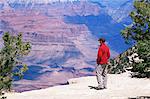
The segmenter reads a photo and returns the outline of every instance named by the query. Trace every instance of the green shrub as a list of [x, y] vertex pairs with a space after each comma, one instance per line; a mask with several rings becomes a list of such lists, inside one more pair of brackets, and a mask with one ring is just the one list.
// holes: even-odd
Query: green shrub
[[124, 37], [127, 42], [134, 41], [137, 43], [137, 52], [139, 56], [139, 58], [145, 60], [141, 63], [132, 63], [133, 67], [132, 71], [137, 72], [137, 73], [139, 76], [142, 75], [141, 77], [150, 77], [150, 49], [149, 51], [150, 47], [150, 1], [148, 0], [136, 0], [134, 3], [135, 10], [130, 13], [131, 19], [132, 17], [133, 22], [130, 26], [126, 27], [122, 32], [122, 36]]
[[[22, 63], [22, 61], [23, 57], [27, 55], [30, 51], [31, 47], [29, 43], [27, 42], [23, 42], [22, 38], [22, 34], [21, 33], [15, 36], [9, 34], [9, 32], [5, 32], [7, 33], [4, 33], [3, 38], [3, 46], [0, 51], [0, 94], [3, 95], [2, 92], [5, 91], [10, 91], [12, 87], [13, 76], [19, 76], [21, 79], [23, 75], [23, 71], [24, 72], [28, 69], [26, 64]], [[19, 68], [16, 66], [21, 65], [22, 65], [22, 68]], [[16, 70], [18, 71], [13, 71]]]

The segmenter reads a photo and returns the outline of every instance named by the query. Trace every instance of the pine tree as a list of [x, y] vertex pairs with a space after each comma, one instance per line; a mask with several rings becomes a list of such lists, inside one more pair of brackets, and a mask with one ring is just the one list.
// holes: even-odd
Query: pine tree
[[122, 32], [122, 34], [126, 41], [129, 42], [135, 41], [137, 45], [137, 52], [140, 58], [144, 60], [142, 63], [135, 63], [134, 62], [132, 71], [137, 72], [140, 76], [145, 77], [145, 76], [150, 77], [150, 0], [136, 0], [134, 3], [134, 7], [135, 7], [134, 11], [131, 12], [130, 15], [133, 21], [133, 23], [129, 26], [125, 28]]
[[[4, 95], [2, 93], [2, 91], [10, 91], [12, 86], [13, 77], [16, 76], [20, 77], [21, 79], [23, 75], [23, 71], [24, 72], [28, 69], [26, 64], [22, 63], [22, 61], [23, 57], [27, 55], [30, 51], [31, 47], [29, 43], [27, 42], [23, 42], [22, 38], [22, 34], [21, 33], [16, 36], [13, 36], [8, 33], [10, 32], [6, 32], [5, 34], [4, 32], [3, 38], [3, 42], [4, 40], [3, 45], [4, 45], [2, 49], [0, 51], [0, 95]], [[19, 66], [20, 64], [21, 68]]]

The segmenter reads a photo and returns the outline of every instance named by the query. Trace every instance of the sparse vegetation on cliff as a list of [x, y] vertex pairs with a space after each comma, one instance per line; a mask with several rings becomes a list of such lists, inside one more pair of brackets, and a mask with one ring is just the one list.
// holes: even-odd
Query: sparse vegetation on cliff
[[143, 59], [143, 61], [141, 62], [134, 62], [132, 65], [132, 71], [137, 73], [138, 75], [136, 76], [141, 77], [150, 77], [150, 46], [149, 47], [150, 43], [150, 1], [148, 0], [136, 0], [134, 3], [135, 10], [134, 10], [130, 13], [131, 19], [132, 17], [133, 22], [130, 26], [126, 27], [122, 32], [122, 34], [125, 39], [128, 43], [134, 41], [136, 41], [137, 45], [136, 46], [137, 50], [136, 52], [138, 55], [139, 59]]
[[[26, 64], [22, 63], [21, 59], [25, 56], [30, 52], [31, 46], [28, 42], [23, 42], [22, 38], [22, 34], [21, 33], [16, 36], [10, 35], [9, 31], [8, 33], [7, 31], [5, 34], [4, 32], [3, 38], [3, 42], [4, 40], [3, 45], [4, 45], [0, 50], [0, 95], [2, 99], [7, 98], [2, 96], [4, 95], [3, 90], [4, 92], [6, 91], [10, 91], [12, 86], [13, 77], [16, 76], [20, 77], [21, 79], [23, 75], [23, 71], [24, 72], [28, 69]], [[17, 66], [21, 66], [21, 68], [19, 67]]]

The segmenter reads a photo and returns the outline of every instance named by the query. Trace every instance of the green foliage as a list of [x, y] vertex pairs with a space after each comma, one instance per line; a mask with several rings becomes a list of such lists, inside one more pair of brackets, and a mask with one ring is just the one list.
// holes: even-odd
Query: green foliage
[[108, 67], [108, 73], [114, 74], [118, 74], [122, 73], [126, 71], [126, 68], [130, 67], [130, 65], [129, 60], [127, 56], [128, 56], [134, 51], [132, 50], [136, 47], [133, 47], [129, 49], [128, 50], [121, 54], [117, 57], [113, 59], [110, 59], [110, 63]]
[[144, 59], [144, 62], [137, 64], [133, 64], [133, 70], [134, 72], [138, 72], [140, 74], [137, 76], [142, 77], [150, 77], [150, 49], [149, 51], [150, 47], [150, 40], [142, 40], [144, 41], [139, 41], [137, 45], [139, 46], [137, 46], [138, 48], [138, 53], [141, 59]]
[[113, 74], [119, 74], [125, 72], [123, 68], [124, 68], [123, 64], [119, 64], [118, 62], [114, 62], [113, 58], [111, 61], [110, 59], [110, 63], [111, 63], [108, 67], [108, 73]]
[[122, 32], [123, 37], [127, 40], [129, 40], [133, 39], [138, 41], [141, 40], [146, 39], [150, 39], [150, 34], [149, 36], [150, 30], [150, 1], [148, 0], [137, 0], [139, 1], [135, 1], [134, 4], [135, 10], [130, 13], [130, 15], [133, 21], [133, 23], [124, 30]]
[[[0, 51], [0, 89], [1, 93], [3, 91], [10, 91], [12, 86], [13, 76], [19, 76], [21, 79], [23, 75], [23, 71], [24, 73], [28, 68], [26, 67], [28, 66], [23, 63], [22, 62], [23, 57], [27, 55], [30, 51], [31, 47], [29, 43], [27, 42], [23, 42], [22, 39], [22, 35], [21, 33], [16, 36], [11, 35], [7, 32], [3, 34], [3, 39], [4, 43], [3, 41], [4, 46], [3, 47]], [[18, 68], [18, 64], [19, 65], [23, 66], [20, 68]]]
[[127, 62], [126, 57], [120, 57], [120, 60], [118, 61], [114, 60], [116, 59], [112, 59], [111, 58], [110, 63], [109, 65], [111, 65], [107, 67], [110, 67], [108, 69], [108, 73], [113, 74], [119, 74], [125, 72], [125, 66], [127, 66], [126, 63], [127, 65], [126, 60]]
[[143, 75], [147, 77], [150, 77], [150, 49], [149, 51], [150, 47], [150, 1], [148, 0], [136, 0], [134, 3], [135, 10], [130, 13], [131, 19], [132, 17], [133, 22], [130, 26], [126, 27], [122, 32], [122, 34], [126, 41], [129, 42], [132, 40], [135, 40], [137, 44], [137, 52], [139, 56], [139, 58], [144, 60], [144, 62], [140, 63], [134, 63], [133, 66], [133, 70], [134, 72], [138, 72], [139, 75]]

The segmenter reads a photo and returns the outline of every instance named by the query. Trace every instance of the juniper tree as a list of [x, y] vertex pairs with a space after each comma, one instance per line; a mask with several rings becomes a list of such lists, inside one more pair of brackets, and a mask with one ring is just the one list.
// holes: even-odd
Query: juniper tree
[[[31, 47], [29, 43], [27, 42], [23, 42], [22, 38], [22, 34], [21, 33], [16, 36], [10, 35], [9, 32], [5, 32], [7, 33], [4, 33], [3, 38], [3, 46], [0, 51], [0, 93], [2, 96], [2, 91], [10, 91], [12, 86], [13, 77], [16, 76], [20, 77], [20, 79], [23, 75], [23, 71], [24, 72], [28, 69], [26, 63], [25, 65], [22, 61], [23, 57], [27, 55], [30, 51]], [[19, 66], [20, 64], [21, 68], [17, 66]]]
[[142, 63], [134, 63], [133, 65], [133, 69], [131, 69], [135, 72], [137, 72], [144, 77], [146, 77], [144, 76], [150, 77], [150, 0], [136, 0], [134, 3], [134, 8], [135, 8], [130, 14], [131, 17], [133, 21], [132, 24], [125, 28], [121, 33], [124, 38], [127, 42], [135, 41], [137, 45], [137, 52], [140, 58], [144, 60]]

